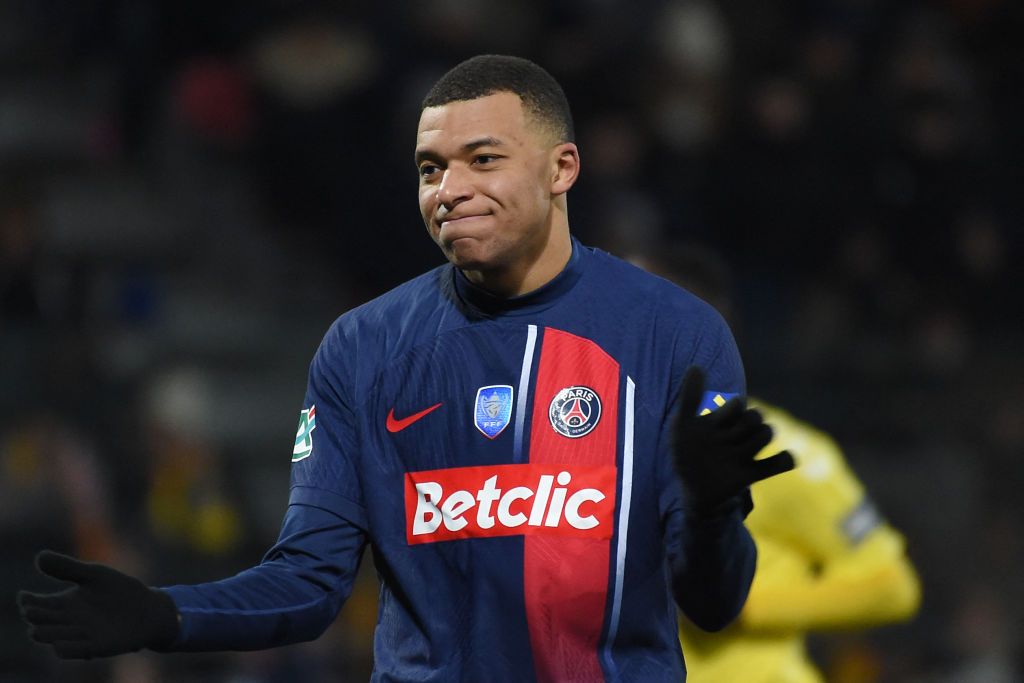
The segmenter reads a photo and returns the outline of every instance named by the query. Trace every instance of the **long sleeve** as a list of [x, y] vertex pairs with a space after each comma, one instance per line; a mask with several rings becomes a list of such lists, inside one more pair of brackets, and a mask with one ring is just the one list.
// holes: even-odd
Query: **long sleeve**
[[715, 631], [722, 629], [734, 620], [744, 606], [755, 571], [757, 551], [752, 538], [743, 523], [744, 507], [742, 499], [738, 498], [711, 517], [697, 517], [689, 513], [681, 513], [675, 517], [680, 528], [675, 531], [669, 530], [670, 537], [679, 539], [677, 543], [667, 543], [667, 553], [674, 597], [679, 607], [687, 617], [704, 630]]
[[366, 541], [363, 530], [341, 517], [320, 508], [292, 503], [286, 513], [278, 541], [267, 553], [259, 565], [223, 580], [195, 585], [182, 585], [163, 588], [174, 600], [180, 615], [179, 638], [167, 649], [181, 651], [246, 650], [260, 649], [315, 639], [331, 624], [351, 590]]
[[689, 367], [696, 364], [706, 372], [704, 407], [710, 410], [717, 409], [727, 398], [746, 393], [742, 362], [732, 334], [718, 313], [708, 307], [701, 325], [687, 324], [682, 335], [694, 329], [701, 329], [701, 341], [694, 347], [682, 343], [673, 368], [675, 378], [671, 408], [663, 420], [660, 447], [663, 453], [662, 474], [662, 504], [666, 511], [664, 532], [668, 568], [675, 601], [684, 614], [705, 631], [721, 630], [734, 620], [743, 608], [755, 570], [757, 549], [743, 521], [751, 507], [750, 494], [746, 491], [721, 506], [711, 515], [699, 515], [688, 505], [678, 477], [672, 465], [673, 427], [679, 410], [682, 379]]

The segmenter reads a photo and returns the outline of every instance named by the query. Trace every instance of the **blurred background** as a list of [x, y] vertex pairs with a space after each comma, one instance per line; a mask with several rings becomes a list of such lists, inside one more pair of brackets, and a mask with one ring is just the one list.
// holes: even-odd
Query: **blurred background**
[[0, 681], [229, 681], [235, 683], [366, 681], [377, 580], [366, 570], [336, 625], [317, 642], [264, 653], [122, 657], [112, 662], [61, 663], [27, 640], [12, 600], [16, 588], [52, 588], [33, 572], [31, 555], [45, 546], [116, 565], [157, 585], [216, 579], [255, 563], [274, 540], [287, 499], [290, 451], [310, 358], [334, 317], [442, 261], [419, 220], [412, 152], [421, 97], [443, 71], [476, 52], [512, 53], [537, 60], [563, 83], [574, 110], [584, 172], [569, 200], [572, 230], [585, 242], [620, 255], [655, 253], [682, 241], [717, 249], [733, 267], [739, 300], [736, 331], [752, 392], [834, 434], [888, 519], [904, 533], [924, 586], [924, 605], [915, 621], [862, 634], [815, 636], [812, 652], [833, 681], [845, 683], [1024, 681], [1024, 582], [1024, 272], [1021, 268], [1024, 164], [1024, 4], [1007, 0], [630, 1], [592, 0], [377, 2], [82, 0], [0, 0], [0, 528], [3, 607], [0, 611]]

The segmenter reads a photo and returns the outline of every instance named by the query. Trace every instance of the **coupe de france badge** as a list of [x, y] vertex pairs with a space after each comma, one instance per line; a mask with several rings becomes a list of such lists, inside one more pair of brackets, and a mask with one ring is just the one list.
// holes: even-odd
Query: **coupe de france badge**
[[479, 388], [476, 396], [474, 412], [474, 424], [479, 431], [490, 439], [494, 439], [507, 427], [511, 420], [513, 404], [513, 387], [508, 385], [492, 385]]
[[721, 407], [730, 399], [739, 395], [738, 393], [719, 392], [711, 391], [706, 391], [700, 404], [697, 411], [699, 415], [706, 415]]
[[315, 428], [316, 409], [314, 404], [309, 409], [301, 410], [300, 419], [293, 449], [292, 462], [297, 462], [311, 456], [313, 448], [312, 433]]
[[555, 431], [564, 436], [571, 438], [580, 438], [591, 432], [598, 424], [601, 414], [601, 402], [596, 392], [585, 386], [573, 386], [565, 388], [558, 392], [552, 400], [549, 407], [549, 419]]

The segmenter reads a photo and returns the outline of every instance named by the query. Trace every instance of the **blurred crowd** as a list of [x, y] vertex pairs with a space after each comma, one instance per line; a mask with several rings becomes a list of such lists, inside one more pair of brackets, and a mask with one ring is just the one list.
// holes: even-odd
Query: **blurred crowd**
[[343, 311], [442, 261], [418, 218], [412, 152], [420, 100], [433, 81], [461, 59], [482, 52], [518, 54], [542, 63], [564, 85], [574, 110], [584, 173], [569, 197], [571, 227], [580, 240], [620, 255], [657, 254], [683, 242], [715, 249], [733, 266], [742, 323], [736, 331], [752, 392], [833, 433], [887, 517], [905, 534], [924, 586], [923, 608], [914, 622], [869, 633], [816, 636], [811, 645], [820, 664], [838, 683], [1006, 683], [1024, 678], [1024, 352], [1024, 194], [1024, 5], [1010, 0], [828, 0], [785, 2], [754, 0], [571, 0], [384, 2], [81, 0], [0, 0], [0, 528], [4, 607], [0, 612], [0, 676], [4, 681], [245, 682], [367, 680], [377, 587], [369, 562], [337, 624], [317, 642], [264, 653], [122, 657], [112, 662], [60, 663], [26, 639], [11, 598], [16, 587], [48, 587], [32, 570], [32, 554], [45, 546], [116, 565], [158, 585], [217, 579], [252, 564], [273, 541], [288, 495], [289, 451], [311, 357], [324, 330]]

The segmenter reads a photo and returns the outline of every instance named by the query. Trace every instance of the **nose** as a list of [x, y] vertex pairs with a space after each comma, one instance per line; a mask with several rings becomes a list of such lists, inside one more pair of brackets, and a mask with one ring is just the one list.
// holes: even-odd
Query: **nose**
[[463, 169], [456, 165], [450, 165], [444, 172], [437, 190], [437, 197], [440, 204], [450, 211], [459, 204], [471, 198], [474, 193], [473, 187], [469, 177], [468, 169]]

